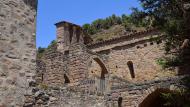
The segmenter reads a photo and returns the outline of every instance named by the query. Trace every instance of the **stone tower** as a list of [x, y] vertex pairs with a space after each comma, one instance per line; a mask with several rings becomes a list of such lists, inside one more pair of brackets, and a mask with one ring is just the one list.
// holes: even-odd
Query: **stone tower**
[[36, 62], [35, 60], [36, 56], [35, 35], [36, 18], [37, 0], [1, 0], [0, 5], [0, 106], [3, 107], [5, 106], [8, 107], [12, 106], [17, 107], [22, 107], [25, 100], [25, 95], [30, 94], [30, 86], [33, 81], [34, 81], [33, 78], [35, 74], [35, 66]]
[[79, 25], [74, 24], [64, 21], [60, 22], [55, 24], [57, 29], [57, 38], [58, 48], [57, 46], [58, 51], [64, 52], [69, 50], [69, 48], [72, 44], [79, 43], [84, 43], [84, 36], [83, 38], [84, 34], [83, 36], [82, 32], [83, 34], [82, 29]]

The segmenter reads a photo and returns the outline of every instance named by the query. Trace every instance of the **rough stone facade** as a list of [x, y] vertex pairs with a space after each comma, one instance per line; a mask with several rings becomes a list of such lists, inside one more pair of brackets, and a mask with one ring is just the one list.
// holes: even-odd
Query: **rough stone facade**
[[[164, 55], [163, 46], [164, 41], [162, 41], [162, 33], [155, 29], [152, 29], [140, 32], [133, 33], [116, 38], [99, 42], [93, 43], [91, 39], [83, 33], [81, 28], [77, 25], [69, 23], [64, 21], [56, 24], [57, 28], [57, 45], [46, 51], [42, 58], [37, 61], [37, 80], [40, 81], [38, 87], [34, 93], [42, 93], [44, 97], [39, 96], [39, 94], [32, 96], [35, 100], [33, 104], [38, 107], [44, 105], [52, 107], [56, 106], [67, 107], [135, 107], [147, 105], [146, 101], [143, 101], [152, 93], [161, 92], [167, 90], [175, 90], [183, 85], [179, 82], [183, 76], [175, 76], [175, 74], [170, 72], [163, 72], [161, 68], [157, 65], [156, 60]], [[45, 91], [40, 91], [40, 89], [47, 90]], [[44, 98], [48, 97], [45, 101]]]
[[23, 106], [25, 98], [24, 95], [30, 92], [29, 82], [30, 83], [35, 80], [34, 79], [34, 78], [36, 67], [36, 57], [35, 34], [35, 30], [36, 22], [35, 24], [36, 14], [37, 0], [1, 0], [0, 5], [0, 107], [19, 107]]
[[160, 32], [154, 29], [138, 32], [99, 42], [93, 43], [91, 38], [83, 32], [81, 26], [66, 22], [60, 22], [56, 24], [57, 30], [57, 44], [46, 51], [42, 58], [36, 60], [35, 37], [35, 20], [36, 16], [37, 0], [4, 0], [0, 2], [0, 107], [139, 107], [147, 107], [148, 104], [146, 100], [148, 98], [154, 93], [161, 92], [167, 90], [171, 91], [183, 87], [183, 83], [180, 81], [186, 76], [176, 76], [170, 73], [165, 73], [161, 72], [161, 68], [156, 64], [155, 60], [165, 54], [162, 50], [163, 46], [162, 36]]

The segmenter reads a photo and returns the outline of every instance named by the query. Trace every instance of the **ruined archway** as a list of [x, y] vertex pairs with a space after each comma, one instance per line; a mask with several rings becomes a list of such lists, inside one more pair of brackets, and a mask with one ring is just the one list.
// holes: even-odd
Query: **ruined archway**
[[[104, 63], [101, 59], [97, 57], [94, 57], [92, 58], [90, 63], [91, 63], [90, 67], [91, 69], [95, 69], [99, 68], [99, 71], [91, 71], [91, 72], [96, 74], [96, 76], [101, 77], [99, 78], [104, 79], [106, 74], [108, 74], [108, 71]], [[97, 75], [96, 72], [99, 72]]]
[[105, 78], [108, 78], [108, 71], [106, 65], [104, 63], [99, 57], [95, 56], [96, 57], [91, 56], [91, 60], [88, 61], [90, 61], [89, 64], [89, 76], [88, 74], [89, 78], [90, 78], [95, 80], [95, 86], [98, 93], [103, 94], [106, 90], [108, 88], [107, 85], [107, 79]]
[[99, 65], [101, 68], [101, 78], [105, 78], [105, 74], [108, 74], [108, 71], [104, 63], [98, 58], [93, 58]]
[[[167, 103], [161, 95], [164, 94], [173, 93], [175, 92], [168, 89], [156, 89], [156, 90], [147, 96], [139, 105], [139, 107], [165, 107], [166, 102]], [[169, 107], [173, 107], [171, 106], [166, 106]]]

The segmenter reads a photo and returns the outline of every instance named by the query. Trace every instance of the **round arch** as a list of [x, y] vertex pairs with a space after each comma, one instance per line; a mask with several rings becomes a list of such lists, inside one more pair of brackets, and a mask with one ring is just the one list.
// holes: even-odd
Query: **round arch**
[[94, 61], [99, 65], [101, 69], [101, 73], [100, 77], [103, 78], [105, 78], [105, 75], [108, 74], [108, 70], [106, 66], [102, 60], [98, 57], [97, 56], [93, 56], [93, 58], [92, 56], [90, 61]]
[[166, 103], [165, 102], [161, 96], [162, 93], [166, 93], [164, 94], [169, 93], [173, 93], [175, 92], [169, 89], [166, 89], [160, 88], [158, 89], [157, 89], [151, 93], [144, 99], [143, 100], [139, 105], [139, 107], [164, 107], [162, 106]]

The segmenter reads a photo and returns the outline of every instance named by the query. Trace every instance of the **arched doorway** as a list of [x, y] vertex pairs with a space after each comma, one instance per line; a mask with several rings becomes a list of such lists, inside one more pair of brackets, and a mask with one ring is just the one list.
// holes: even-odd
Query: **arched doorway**
[[143, 103], [140, 103], [139, 107], [174, 107], [172, 106], [167, 105], [167, 101], [165, 99], [163, 95], [166, 94], [164, 95], [169, 96], [171, 92], [172, 93], [173, 93], [175, 92], [168, 89], [158, 89], [156, 90], [152, 93], [147, 96], [142, 102]]
[[95, 57], [93, 57], [90, 62], [89, 67], [89, 75], [90, 79], [91, 77], [95, 79], [97, 91], [103, 94], [105, 91], [107, 86], [106, 79], [107, 76], [106, 76], [108, 73], [108, 71], [103, 61], [97, 57], [93, 58]]
[[98, 58], [93, 58], [99, 65], [101, 68], [101, 76], [100, 76], [102, 79], [105, 78], [105, 75], [108, 74], [108, 71], [104, 63]]

